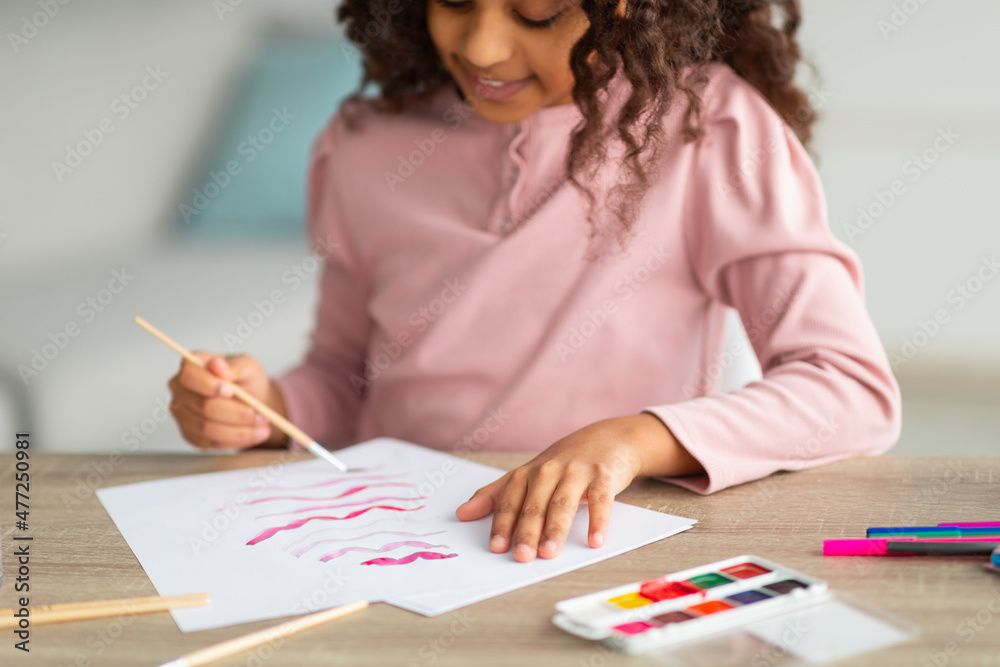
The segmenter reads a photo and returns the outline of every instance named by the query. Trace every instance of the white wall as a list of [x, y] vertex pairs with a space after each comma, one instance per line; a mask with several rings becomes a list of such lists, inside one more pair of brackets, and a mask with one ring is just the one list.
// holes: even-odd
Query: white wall
[[[961, 2], [882, 0], [804, 0], [802, 43], [820, 68], [829, 97], [818, 129], [816, 147], [828, 198], [832, 230], [859, 253], [866, 268], [869, 309], [890, 352], [898, 351], [936, 311], [943, 309], [948, 320], [910, 362], [896, 366], [901, 375], [916, 374], [919, 369], [964, 368], [1000, 374], [1000, 275], [984, 285], [974, 299], [959, 307], [964, 298], [952, 291], [972, 278], [971, 288], [979, 287], [975, 277], [984, 257], [1000, 256], [1000, 230], [996, 178], [1000, 173], [1000, 49], [997, 42], [1000, 4], [987, 0], [966, 0]], [[858, 208], [879, 204], [876, 193], [888, 190], [894, 180], [902, 181], [906, 189], [866, 231], [857, 226]], [[912, 157], [932, 149], [939, 130], [951, 128], [958, 138], [915, 183]], [[894, 6], [916, 12], [894, 14], [900, 29], [892, 31]]]
[[[45, 280], [103, 263], [113, 265], [123, 253], [153, 244], [174, 218], [180, 192], [190, 178], [190, 171], [200, 168], [203, 150], [260, 32], [286, 22], [299, 32], [334, 32], [333, 0], [235, 1], [233, 11], [220, 14], [209, 0], [86, 0], [45, 2], [59, 9], [48, 19], [36, 0], [5, 0], [0, 5], [0, 121], [0, 235], [0, 281]], [[67, 148], [85, 140], [87, 131], [101, 140], [71, 173], [56, 174], [52, 162], [67, 162]], [[150, 67], [165, 74], [133, 110], [113, 101], [143, 82]], [[102, 120], [111, 121], [112, 133], [96, 133]], [[33, 33], [23, 25], [26, 18], [42, 26]], [[29, 35], [25, 42], [11, 40], [11, 33]]]

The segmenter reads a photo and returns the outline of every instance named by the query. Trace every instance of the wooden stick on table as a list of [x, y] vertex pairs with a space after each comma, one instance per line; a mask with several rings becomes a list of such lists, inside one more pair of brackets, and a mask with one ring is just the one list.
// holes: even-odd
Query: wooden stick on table
[[260, 645], [272, 642], [332, 620], [365, 609], [368, 605], [367, 601], [362, 600], [331, 609], [311, 614], [201, 649], [194, 651], [162, 665], [159, 667], [199, 667]]
[[[29, 618], [31, 625], [117, 616], [127, 614], [149, 613], [170, 610], [168, 609], [204, 606], [211, 601], [208, 593], [194, 594], [162, 597], [156, 596], [137, 598], [29, 606]], [[0, 614], [0, 629], [16, 627], [20, 619], [14, 616], [15, 609], [1, 609]]]
[[[346, 465], [304, 432], [268, 406], [239, 386], [233, 383], [228, 383], [235, 395], [268, 419], [274, 426], [299, 443], [313, 455], [325, 460], [342, 472], [350, 472]], [[140, 317], [136, 316], [134, 321], [184, 358], [197, 366], [205, 368], [207, 364]]]

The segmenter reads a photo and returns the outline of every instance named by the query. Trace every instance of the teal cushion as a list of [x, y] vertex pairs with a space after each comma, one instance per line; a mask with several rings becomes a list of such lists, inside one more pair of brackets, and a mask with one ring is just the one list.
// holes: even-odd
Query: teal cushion
[[362, 73], [357, 52], [338, 37], [326, 39], [272, 39], [267, 42], [252, 61], [225, 118], [201, 174], [187, 189], [178, 210], [180, 226], [190, 235], [230, 239], [303, 235], [305, 207], [305, 186], [312, 141], [341, 103], [358, 86]]

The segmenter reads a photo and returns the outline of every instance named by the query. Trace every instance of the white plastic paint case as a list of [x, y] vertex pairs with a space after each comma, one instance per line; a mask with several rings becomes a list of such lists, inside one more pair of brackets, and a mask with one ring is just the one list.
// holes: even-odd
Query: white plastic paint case
[[[635, 582], [557, 603], [553, 623], [565, 631], [585, 639], [601, 641], [613, 651], [650, 656], [665, 664], [696, 665], [750, 664], [755, 658], [760, 665], [823, 664], [822, 654], [837, 655], [837, 659], [908, 639], [919, 631], [917, 627], [842, 594], [829, 592], [826, 582], [754, 555], [743, 555], [641, 582]], [[657, 588], [676, 585], [700, 588], [697, 592], [657, 600]], [[652, 599], [637, 594], [651, 583]], [[854, 643], [840, 636], [842, 631], [856, 634]], [[853, 626], [858, 624], [872, 631], [859, 634]], [[742, 572], [743, 576], [732, 576], [728, 572]], [[806, 657], [801, 663], [796, 651]], [[639, 605], [628, 609], [619, 605]], [[738, 661], [729, 663], [727, 655]], [[754, 567], [764, 571], [753, 574]]]

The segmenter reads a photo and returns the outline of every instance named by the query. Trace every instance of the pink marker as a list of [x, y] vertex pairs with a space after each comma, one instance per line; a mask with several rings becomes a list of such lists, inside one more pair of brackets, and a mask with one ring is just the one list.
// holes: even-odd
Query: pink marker
[[896, 537], [892, 539], [834, 539], [824, 540], [822, 553], [826, 556], [900, 556], [913, 555], [906, 553], [893, 553], [888, 551], [888, 543], [906, 541], [929, 543], [974, 542], [992, 541], [1000, 538], [996, 536], [978, 536], [974, 537], [914, 539], [910, 537]]
[[983, 528], [996, 527], [1000, 528], [1000, 522], [980, 522], [978, 523], [945, 523], [937, 524], [941, 527], [966, 528]]

